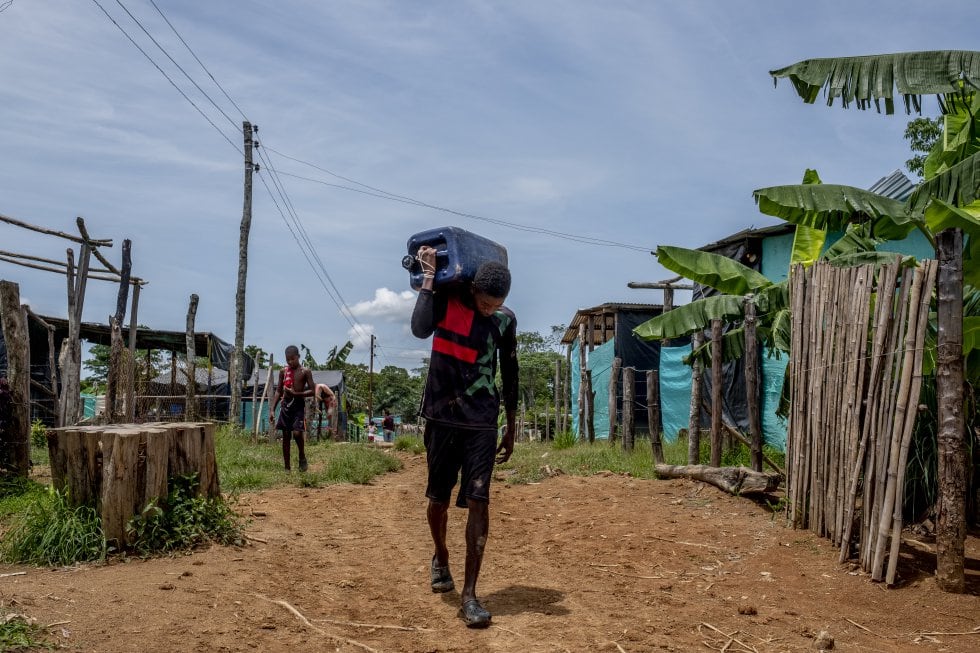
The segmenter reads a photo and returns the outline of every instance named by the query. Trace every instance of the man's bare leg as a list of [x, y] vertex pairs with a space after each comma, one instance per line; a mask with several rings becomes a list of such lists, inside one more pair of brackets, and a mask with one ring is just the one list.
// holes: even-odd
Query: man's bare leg
[[284, 467], [286, 471], [290, 471], [290, 441], [292, 437], [291, 431], [287, 430], [283, 430], [282, 435], [282, 450], [284, 462]]
[[480, 571], [489, 528], [489, 511], [487, 502], [467, 499], [468, 515], [466, 530], [466, 546], [467, 544], [464, 584], [460, 598], [463, 603], [476, 598], [476, 593], [475, 589]]
[[431, 588], [433, 592], [447, 592], [452, 590], [455, 586], [448, 566], [449, 554], [446, 542], [449, 503], [436, 502], [430, 499], [427, 509], [427, 518], [435, 550], [434, 556], [430, 566], [430, 572]]
[[305, 435], [303, 431], [294, 431], [294, 437], [297, 445], [299, 469], [302, 472], [306, 472], [308, 465], [305, 453]]

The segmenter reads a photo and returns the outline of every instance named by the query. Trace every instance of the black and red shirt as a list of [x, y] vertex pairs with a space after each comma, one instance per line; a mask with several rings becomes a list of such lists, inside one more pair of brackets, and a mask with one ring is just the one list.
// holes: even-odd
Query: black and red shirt
[[465, 287], [458, 290], [420, 291], [412, 318], [412, 333], [421, 339], [433, 335], [431, 359], [420, 412], [425, 419], [465, 428], [496, 428], [501, 399], [495, 382], [499, 354], [503, 403], [507, 411], [516, 411], [518, 396], [518, 372], [516, 330], [516, 317], [510, 309], [502, 307], [490, 317], [485, 317], [475, 310], [470, 295]]

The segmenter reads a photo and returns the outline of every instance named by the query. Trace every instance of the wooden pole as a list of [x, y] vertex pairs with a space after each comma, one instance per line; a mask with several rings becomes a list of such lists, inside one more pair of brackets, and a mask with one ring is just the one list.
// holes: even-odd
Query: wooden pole
[[[40, 227], [0, 214], [0, 221], [40, 233], [56, 236], [79, 244], [87, 243], [85, 239], [64, 232], [52, 230]], [[103, 246], [112, 247], [112, 239], [88, 239], [88, 242], [96, 246]]]
[[[615, 443], [617, 436], [616, 430], [617, 424], [617, 405], [618, 383], [622, 362], [622, 358], [614, 357], [610, 373], [608, 400], [609, 434], [609, 439], [610, 443]], [[624, 410], [625, 408], [625, 395], [624, 397]]]
[[711, 379], [712, 384], [711, 391], [711, 441], [710, 464], [716, 467], [721, 466], [723, 444], [722, 439], [723, 385], [722, 334], [723, 325], [721, 319], [714, 319], [711, 325], [711, 336], [712, 340], [711, 349], [712, 370]]
[[585, 323], [579, 325], [579, 372], [580, 380], [577, 404], [578, 426], [578, 439], [583, 441], [587, 439], [587, 435], [586, 420], [587, 416], [586, 405], [587, 386], [586, 371], [586, 348], [585, 344], [586, 332]]
[[646, 393], [648, 426], [653, 456], [655, 463], [661, 464], [665, 463], [661, 436], [661, 429], [660, 425], [661, 415], [659, 393], [659, 374], [657, 370], [647, 370], [646, 375], [647, 395]]
[[758, 349], [756, 334], [756, 314], [754, 298], [750, 295], [745, 298], [744, 315], [744, 331], [745, 347], [744, 358], [749, 429], [752, 444], [751, 449], [751, 467], [756, 471], [763, 471], [762, 453], [763, 436], [761, 425], [759, 399], [759, 372]]
[[623, 435], [623, 450], [628, 453], [633, 451], [635, 435], [635, 413], [634, 409], [635, 401], [635, 368], [631, 367], [623, 367], [623, 406], [622, 413]]
[[77, 423], [80, 418], [80, 379], [81, 357], [80, 332], [91, 251], [90, 246], [86, 243], [81, 245], [77, 272], [74, 263], [74, 252], [69, 248], [67, 252], [68, 261], [66, 278], [68, 290], [68, 327], [67, 348], [64, 359], [65, 364], [62, 370], [62, 401], [59, 409], [63, 426]]
[[561, 392], [561, 361], [559, 357], [555, 362], [554, 391], [554, 398], [555, 418], [554, 429], [551, 435], [553, 437], [561, 431], [561, 413], [560, 408], [561, 404], [560, 400]]
[[186, 347], [185, 421], [193, 421], [197, 413], [195, 402], [196, 382], [196, 353], [194, 327], [199, 298], [197, 294], [191, 294], [186, 321], [185, 343]]
[[[695, 465], [700, 463], [700, 453], [701, 408], [702, 398], [702, 363], [696, 359], [692, 365], [692, 379], [688, 434], [688, 465]], [[703, 345], [703, 333], [699, 331], [692, 335], [692, 355]]]
[[571, 363], [572, 344], [569, 344], [566, 350], [565, 374], [563, 374], [562, 391], [562, 432], [570, 432], [569, 422], [571, 415], [570, 400], [571, 402], [570, 391], [572, 374]]
[[117, 404], [120, 383], [122, 375], [123, 355], [123, 342], [119, 322], [114, 315], [110, 320], [110, 335], [111, 341], [105, 405], [105, 415], [109, 423], [117, 423], [119, 411]]
[[[130, 375], [126, 387], [126, 421], [130, 423], [134, 422], [136, 409], [135, 402], [135, 388], [137, 372], [136, 355], [136, 345], [138, 328], [137, 315], [141, 284], [134, 284], [131, 301], [130, 320], [128, 346]], [[150, 364], [149, 350], [147, 350], [147, 370], [150, 370]]]
[[29, 335], [26, 312], [21, 305], [18, 284], [7, 281], [0, 281], [0, 319], [6, 349], [7, 363], [6, 376], [10, 393], [10, 414], [6, 423], [0, 425], [0, 470], [22, 477], [28, 477], [30, 462], [30, 353]]
[[[268, 368], [266, 380], [262, 395], [260, 400], [258, 409], [256, 412], [256, 424], [254, 432], [253, 441], [257, 441], [259, 431], [262, 423], [261, 416], [267, 397], [272, 397], [273, 392], [272, 390], [273, 374], [274, 356], [270, 353], [268, 364]], [[331, 427], [335, 429], [336, 425], [331, 421]], [[337, 402], [340, 402], [338, 397]]]
[[586, 421], [588, 442], [593, 443], [595, 440], [594, 405], [595, 393], [593, 389], [592, 378], [592, 370], [586, 370]]
[[239, 259], [235, 306], [236, 306], [236, 324], [234, 350], [229, 372], [229, 381], [231, 385], [230, 410], [229, 420], [236, 424], [241, 424], [241, 393], [243, 382], [243, 364], [246, 292], [249, 236], [252, 217], [252, 177], [254, 170], [253, 157], [253, 125], [248, 121], [243, 121], [244, 152], [245, 162], [243, 212], [240, 226]]
[[939, 267], [937, 286], [938, 320], [937, 353], [938, 447], [939, 513], [936, 532], [937, 558], [937, 583], [944, 591], [958, 593], [965, 592], [965, 552], [966, 519], [965, 500], [967, 488], [967, 458], [964, 434], [963, 400], [964, 366], [962, 354], [963, 332], [963, 264], [962, 257], [963, 235], [960, 229], [946, 229], [937, 234], [936, 250]]

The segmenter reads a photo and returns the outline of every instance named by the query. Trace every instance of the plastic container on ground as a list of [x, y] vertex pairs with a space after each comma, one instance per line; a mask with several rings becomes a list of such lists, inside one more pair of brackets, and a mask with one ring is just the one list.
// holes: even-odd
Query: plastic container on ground
[[485, 262], [494, 261], [507, 265], [507, 251], [502, 245], [461, 228], [449, 226], [420, 232], [410, 237], [407, 243], [407, 255], [403, 258], [402, 265], [409, 271], [411, 287], [416, 290], [421, 288], [423, 279], [421, 267], [416, 257], [418, 251], [424, 244], [433, 247], [437, 250], [434, 286], [441, 286], [462, 283], [472, 280], [480, 266]]

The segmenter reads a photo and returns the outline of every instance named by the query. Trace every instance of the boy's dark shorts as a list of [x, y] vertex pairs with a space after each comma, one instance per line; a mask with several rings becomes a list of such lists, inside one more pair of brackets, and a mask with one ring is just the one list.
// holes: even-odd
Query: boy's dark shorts
[[431, 500], [442, 503], [448, 503], [461, 471], [462, 477], [456, 503], [457, 507], [467, 507], [467, 499], [489, 502], [489, 487], [494, 464], [497, 445], [497, 432], [495, 428], [483, 429], [472, 429], [460, 428], [428, 421], [425, 428], [424, 437], [428, 469], [428, 480], [426, 495]]

